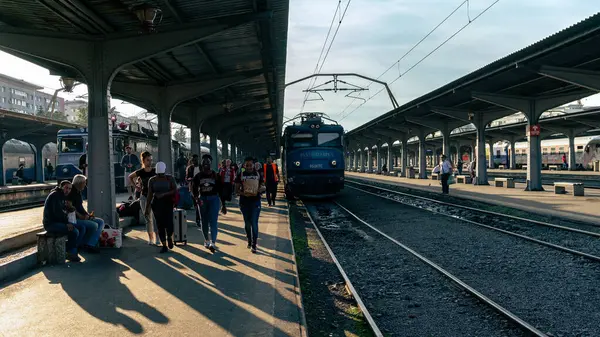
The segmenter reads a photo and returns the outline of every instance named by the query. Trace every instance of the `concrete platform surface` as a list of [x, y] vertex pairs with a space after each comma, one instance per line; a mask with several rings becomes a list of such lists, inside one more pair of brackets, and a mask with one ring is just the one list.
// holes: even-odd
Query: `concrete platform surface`
[[23, 185], [10, 185], [0, 186], [0, 194], [3, 193], [11, 193], [15, 191], [24, 191], [40, 189], [53, 188], [57, 185], [56, 181], [48, 181], [44, 183], [34, 183]]
[[214, 255], [204, 248], [201, 233], [194, 224], [192, 212], [188, 212], [188, 245], [178, 247], [166, 254], [158, 254], [158, 247], [147, 245], [144, 228], [136, 227], [126, 236], [122, 249], [104, 250], [98, 255], [84, 255], [84, 263], [43, 267], [0, 290], [0, 336], [129, 336], [134, 335], [157, 336], [305, 336], [302, 311], [291, 243], [287, 209], [284, 202], [274, 207], [263, 207], [260, 219], [259, 253], [254, 255], [247, 249], [243, 221], [238, 208], [232, 205], [228, 214], [219, 218], [218, 252]]
[[[5, 239], [17, 236], [18, 235], [42, 228], [43, 206], [26, 209], [0, 213], [0, 242]], [[129, 194], [117, 194], [117, 201], [116, 206], [120, 205], [122, 200], [126, 200]], [[87, 207], [87, 201], [84, 201], [84, 206]]]
[[[584, 197], [575, 197], [571, 195], [556, 195], [552, 187], [545, 187], [546, 191], [530, 192], [524, 190], [526, 185], [522, 183], [515, 183], [515, 189], [494, 187], [494, 182], [491, 178], [489, 186], [477, 186], [470, 184], [450, 184], [450, 194], [459, 197], [513, 208], [535, 213], [555, 216], [600, 225], [599, 211], [600, 207], [600, 189], [586, 189]], [[433, 192], [441, 192], [441, 185], [436, 181], [429, 179], [411, 179], [362, 173], [346, 172], [347, 178], [357, 178], [396, 184], [401, 186]]]

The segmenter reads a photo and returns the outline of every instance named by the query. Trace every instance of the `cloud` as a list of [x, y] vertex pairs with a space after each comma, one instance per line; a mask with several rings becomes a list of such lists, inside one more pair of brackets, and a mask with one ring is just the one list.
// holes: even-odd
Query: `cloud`
[[[531, 0], [525, 1], [501, 0], [458, 35], [392, 85], [392, 91], [400, 104], [412, 100], [509, 54], [572, 25], [598, 12], [600, 7], [596, 2], [587, 0]], [[463, 1], [457, 0], [353, 0], [332, 47], [322, 72], [353, 72], [377, 78]], [[290, 2], [290, 17], [287, 74], [288, 82], [312, 74], [338, 1], [295, 0]], [[469, 16], [465, 6], [381, 79], [390, 82], [420, 60], [461, 27], [495, 1], [493, 0], [470, 0]], [[349, 130], [391, 110], [391, 103], [384, 91], [342, 121], [343, 126]], [[323, 93], [324, 101], [312, 101], [306, 103], [305, 111], [322, 111], [335, 118], [340, 118], [340, 113], [352, 100], [343, 96], [347, 93]], [[285, 113], [290, 118], [300, 111], [308, 81], [286, 88]], [[361, 96], [368, 97], [381, 89], [379, 85], [374, 84]], [[369, 82], [345, 77], [346, 82], [366, 87]], [[345, 113], [352, 111], [361, 101], [357, 100]], [[332, 78], [317, 79], [317, 84], [324, 83]], [[593, 99], [586, 102], [596, 102], [600, 103], [600, 99]], [[342, 2], [343, 9], [348, 0]]]

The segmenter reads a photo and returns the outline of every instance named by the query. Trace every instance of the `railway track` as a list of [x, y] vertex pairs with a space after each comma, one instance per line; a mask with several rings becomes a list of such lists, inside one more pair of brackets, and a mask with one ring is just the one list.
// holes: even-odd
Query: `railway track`
[[[435, 276], [430, 276], [430, 280], [437, 284], [433, 284], [425, 290], [428, 294], [444, 283], [453, 284], [453, 288], [445, 291], [457, 293], [456, 287], [464, 292], [451, 298], [451, 304], [445, 303], [428, 303], [427, 314], [451, 321], [450, 317], [457, 315], [462, 316], [465, 326], [458, 322], [448, 322], [440, 324], [441, 331], [435, 331], [435, 327], [429, 326], [421, 327], [429, 331], [414, 331], [414, 325], [412, 333], [403, 330], [404, 334], [411, 335], [445, 336], [454, 334], [444, 329], [451, 329], [449, 325], [457, 325], [461, 335], [472, 335], [474, 329], [476, 335], [494, 336], [496, 332], [500, 336], [519, 336], [524, 335], [549, 336], [519, 317], [462, 280], [415, 250], [402, 243], [361, 218], [339, 203], [334, 202], [330, 205], [318, 205], [307, 203], [306, 211], [316, 231], [326, 247], [340, 272], [343, 276], [349, 289], [357, 301], [364, 315], [376, 336], [383, 336], [376, 319], [383, 316], [381, 313], [373, 314], [369, 311], [369, 304], [376, 303], [370, 307], [377, 310], [382, 301], [389, 301], [393, 295], [385, 294], [385, 300], [370, 295], [365, 302], [361, 297], [361, 290], [368, 292], [363, 284], [359, 289], [353, 283], [344, 268], [333, 250], [340, 247], [339, 242], [331, 247], [328, 243], [327, 237], [334, 239], [336, 231], [331, 219], [343, 222], [349, 220], [357, 227], [362, 226], [375, 233], [386, 242], [388, 254], [392, 254], [391, 259], [398, 269], [398, 259], [402, 259], [404, 263], [401, 270], [410, 275], [409, 268], [422, 274], [421, 266], [429, 266], [431, 272], [438, 275], [439, 279], [435, 280]], [[334, 207], [340, 210], [351, 219], [345, 219], [337, 214], [324, 221], [317, 215], [323, 208]], [[490, 319], [493, 315], [479, 313], [486, 310], [495, 311], [497, 315], [496, 322]], [[401, 281], [408, 275], [404, 275], [396, 280], [389, 280], [391, 284], [406, 284]], [[473, 309], [471, 315], [476, 317], [465, 318], [465, 306]], [[408, 266], [407, 259], [418, 260], [419, 266]], [[446, 302], [451, 295], [444, 294], [439, 302]], [[500, 321], [501, 316], [505, 317], [513, 325]], [[480, 301], [475, 304], [469, 305], [464, 302], [476, 300]], [[360, 229], [355, 228], [354, 231], [369, 235]], [[473, 321], [481, 318], [480, 327]], [[373, 267], [372, 273], [376, 273], [379, 265]], [[402, 310], [398, 306], [392, 305], [393, 310]], [[441, 314], [437, 309], [446, 309]], [[332, 233], [331, 235], [323, 234], [323, 231]], [[418, 281], [411, 285], [420, 286]], [[386, 273], [393, 272], [387, 268]], [[377, 283], [376, 279], [369, 282]], [[409, 319], [415, 315], [408, 315]], [[358, 273], [357, 278], [362, 277]], [[409, 297], [405, 294], [404, 299]], [[415, 290], [411, 289], [414, 295]], [[499, 329], [494, 331], [489, 329]]]
[[0, 213], [3, 213], [15, 211], [30, 209], [42, 206], [44, 205], [44, 201], [42, 200], [43, 201], [38, 201], [25, 203], [14, 205], [0, 206]]
[[568, 226], [560, 225], [489, 211], [415, 195], [370, 184], [347, 180], [346, 187], [399, 203], [429, 211], [433, 213], [459, 219], [466, 223], [499, 232], [578, 256], [600, 263], [600, 227], [586, 224], [575, 224]]

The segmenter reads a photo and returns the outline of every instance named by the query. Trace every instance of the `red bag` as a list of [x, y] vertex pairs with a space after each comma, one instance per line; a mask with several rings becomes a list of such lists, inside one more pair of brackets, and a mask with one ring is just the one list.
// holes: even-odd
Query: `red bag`
[[170, 186], [171, 184], [171, 189], [175, 188], [175, 193], [172, 198], [174, 208], [175, 207], [177, 207], [178, 203], [179, 205], [180, 197], [179, 192], [177, 188], [177, 185], [173, 186], [173, 183], [171, 179], [170, 182], [171, 180]]

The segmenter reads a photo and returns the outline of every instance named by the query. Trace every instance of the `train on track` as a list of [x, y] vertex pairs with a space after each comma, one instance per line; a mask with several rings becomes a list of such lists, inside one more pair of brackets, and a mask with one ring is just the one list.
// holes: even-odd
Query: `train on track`
[[[600, 161], [600, 136], [575, 137], [575, 144], [576, 164], [580, 170], [588, 170], [592, 169], [593, 162]], [[552, 139], [542, 141], [541, 147], [542, 151], [542, 166], [547, 169], [549, 165], [562, 165], [563, 161], [562, 158], [564, 154], [568, 158], [569, 148], [568, 139]], [[509, 156], [509, 147], [506, 143], [502, 145], [498, 144], [494, 146], [494, 161], [496, 165], [507, 165]], [[526, 142], [516, 143], [515, 163], [518, 169], [527, 164], [527, 158], [528, 148]]]
[[344, 173], [345, 169], [344, 154], [344, 131], [343, 127], [327, 117], [322, 113], [302, 113], [290, 121], [299, 119], [301, 123], [287, 126], [284, 131], [282, 142], [283, 146], [282, 164], [286, 198], [291, 199], [298, 197], [332, 197], [339, 193], [344, 187]]
[[[156, 156], [158, 152], [158, 140], [153, 131], [136, 128], [136, 125], [130, 125], [128, 129], [118, 129], [114, 128], [110, 130], [111, 158], [114, 170], [115, 188], [118, 192], [125, 190], [125, 173], [124, 168], [120, 166], [121, 159], [125, 153], [125, 147], [128, 145], [132, 147], [132, 152], [138, 155], [145, 150], [155, 154], [155, 160], [159, 160]], [[88, 131], [85, 127], [80, 129], [63, 129], [58, 132], [57, 137], [58, 162], [56, 166], [56, 176], [57, 180], [70, 180], [77, 174], [83, 173], [79, 168], [79, 159], [83, 154], [87, 153]], [[185, 157], [190, 157], [190, 145], [181, 142], [173, 141], [172, 148], [172, 156], [173, 160], [177, 159], [180, 153], [184, 153]], [[210, 152], [207, 147], [201, 146], [201, 156]]]
[[[21, 164], [24, 167], [23, 174], [24, 181], [36, 181], [35, 172], [35, 147], [28, 143], [14, 139], [6, 141], [2, 149], [3, 156], [4, 180], [6, 182], [10, 182]], [[42, 149], [42, 157], [44, 161], [45, 173], [46, 180], [52, 178], [47, 169], [47, 164], [51, 163], [54, 168], [57, 162], [57, 148], [55, 143], [47, 143]]]

